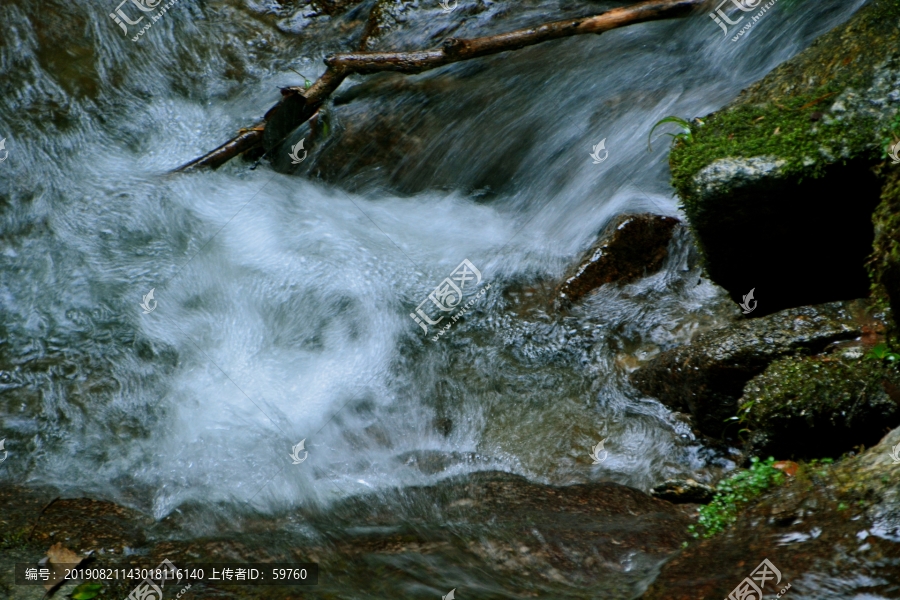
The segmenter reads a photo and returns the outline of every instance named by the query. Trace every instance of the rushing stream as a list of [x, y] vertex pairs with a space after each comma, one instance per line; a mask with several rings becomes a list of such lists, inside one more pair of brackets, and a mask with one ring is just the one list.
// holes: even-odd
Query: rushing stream
[[[647, 150], [649, 128], [662, 117], [706, 115], [853, 13], [863, 0], [782, 0], [736, 44], [705, 15], [554, 42], [415, 76], [412, 93], [346, 99], [333, 108], [335, 136], [350, 129], [355, 112], [384, 112], [404, 155], [383, 143], [369, 145], [327, 181], [283, 172], [234, 160], [218, 171], [176, 176], [165, 173], [252, 125], [278, 98], [278, 88], [320, 75], [324, 53], [352, 48], [371, 2], [334, 19], [309, 17], [309, 7], [249, 0], [179, 1], [135, 43], [109, 18], [116, 1], [5, 0], [0, 7], [0, 134], [10, 155], [0, 166], [0, 310], [0, 434], [9, 453], [0, 481], [48, 485], [132, 505], [161, 518], [189, 503], [223, 515], [249, 505], [264, 514], [308, 503], [327, 503], [365, 491], [424, 484], [489, 468], [520, 474], [533, 481], [557, 484], [609, 480], [645, 489], [664, 478], [728, 464], [707, 453], [666, 409], [627, 386], [625, 374], [640, 361], [728, 312], [723, 293], [701, 278], [687, 236], [680, 235], [662, 272], [629, 286], [605, 288], [563, 317], [542, 302], [523, 309], [512, 292], [559, 279], [611, 217], [626, 210], [679, 214], [670, 186], [664, 137]], [[493, 33], [551, 19], [590, 14], [620, 4], [595, 1], [461, 2], [458, 14], [420, 1], [409, 7], [434, 25], [390, 33], [389, 47], [415, 48], [442, 36]], [[480, 271], [487, 292], [435, 342], [408, 315], [466, 258]], [[593, 467], [586, 452], [605, 437], [609, 459]], [[604, 138], [610, 158], [595, 165], [588, 154]], [[302, 439], [309, 457], [297, 466], [288, 455]], [[152, 288], [157, 308], [147, 314], [140, 304]]]

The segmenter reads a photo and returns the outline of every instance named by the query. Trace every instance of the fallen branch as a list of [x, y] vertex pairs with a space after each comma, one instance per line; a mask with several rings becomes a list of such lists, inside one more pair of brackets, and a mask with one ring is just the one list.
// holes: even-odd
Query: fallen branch
[[470, 39], [448, 38], [438, 49], [409, 52], [358, 52], [334, 54], [325, 57], [326, 71], [309, 89], [297, 87], [282, 88], [282, 100], [268, 111], [263, 122], [248, 130], [243, 130], [238, 136], [207, 154], [176, 169], [180, 172], [207, 167], [215, 169], [237, 155], [261, 145], [266, 152], [275, 147], [296, 128], [312, 117], [350, 74], [368, 74], [386, 71], [414, 74], [457, 62], [518, 49], [552, 40], [583, 34], [601, 34], [612, 29], [649, 21], [685, 17], [707, 0], [647, 0], [632, 6], [614, 9], [595, 16], [554, 22], [497, 35]]

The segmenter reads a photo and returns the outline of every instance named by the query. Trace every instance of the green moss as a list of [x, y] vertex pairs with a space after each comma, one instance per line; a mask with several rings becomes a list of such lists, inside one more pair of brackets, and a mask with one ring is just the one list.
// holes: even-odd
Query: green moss
[[793, 356], [772, 362], [764, 373], [754, 378], [745, 385], [739, 413], [741, 421], [750, 433], [747, 442], [752, 451], [805, 458], [844, 453], [861, 445], [868, 446], [877, 443], [886, 428], [900, 424], [900, 407], [893, 397], [900, 393], [900, 373], [892, 361], [852, 359], [832, 355], [811, 357]]
[[[879, 309], [884, 310], [890, 307], [893, 315], [900, 314], [900, 172], [890, 166], [892, 170], [882, 191], [882, 200], [873, 214], [873, 222], [875, 229], [875, 238], [871, 257], [867, 265], [872, 287], [872, 295], [876, 300]], [[890, 335], [895, 344], [900, 343], [897, 327], [895, 322]]]
[[809, 95], [804, 95], [780, 102], [761, 105], [744, 105], [712, 115], [703, 120], [703, 125], [692, 123], [693, 143], [677, 142], [671, 151], [670, 162], [674, 185], [689, 215], [699, 209], [693, 191], [693, 179], [698, 172], [716, 160], [727, 158], [773, 156], [787, 161], [782, 170], [787, 176], [795, 175], [799, 178], [822, 176], [829, 162], [823, 159], [822, 150], [838, 156], [844, 147], [859, 152], [873, 141], [872, 131], [876, 125], [874, 118], [869, 117], [866, 124], [856, 123], [850, 128], [844, 122], [812, 119], [814, 113], [821, 111], [821, 105], [839, 92], [834, 85], [827, 85]]
[[872, 360], [842, 360], [837, 358], [792, 356], [773, 362], [764, 373], [747, 384], [740, 409], [742, 420], [752, 427], [768, 427], [774, 419], [808, 418], [811, 422], [820, 417], [830, 419], [864, 400], [867, 391], [880, 392], [882, 380], [898, 380], [898, 373], [891, 363]]
[[900, 115], [872, 113], [870, 103], [862, 110], [849, 109], [845, 114], [827, 114], [836, 100], [849, 90], [854, 92], [857, 103], [883, 70], [882, 65], [900, 45], [900, 29], [896, 26], [900, 11], [900, 0], [872, 0], [849, 22], [820, 38], [809, 48], [795, 58], [782, 65], [744, 92], [731, 106], [691, 124], [692, 144], [676, 141], [669, 156], [673, 182], [691, 224], [696, 229], [708, 217], [715, 220], [714, 207], [703, 206], [694, 189], [694, 178], [701, 170], [720, 159], [770, 156], [785, 161], [782, 172], [795, 182], [823, 176], [831, 165], [861, 158], [874, 163], [885, 156], [888, 143], [900, 138]]
[[785, 478], [784, 474], [772, 466], [775, 462], [773, 456], [762, 462], [754, 456], [749, 469], [739, 471], [718, 483], [716, 494], [711, 503], [699, 509], [698, 525], [688, 527], [694, 538], [709, 538], [731, 525], [736, 519], [742, 507], [769, 489], [782, 483]]

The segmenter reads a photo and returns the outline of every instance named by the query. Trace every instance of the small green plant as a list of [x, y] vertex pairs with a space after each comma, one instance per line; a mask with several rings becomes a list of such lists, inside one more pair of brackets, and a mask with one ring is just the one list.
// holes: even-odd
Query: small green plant
[[872, 348], [866, 356], [867, 359], [887, 360], [893, 362], [900, 361], [900, 354], [891, 351], [885, 343], [880, 343]]
[[815, 474], [821, 477], [826, 477], [828, 474], [827, 466], [833, 464], [834, 460], [830, 458], [824, 458], [820, 459], [813, 459], [809, 461], [807, 465], [810, 470], [814, 470]]
[[304, 89], [309, 89], [312, 85], [312, 81], [304, 75], [298, 71], [292, 68], [288, 67], [291, 70], [299, 75], [304, 78]]
[[745, 434], [751, 433], [752, 429], [750, 427], [754, 425], [751, 421], [751, 409], [755, 406], [756, 400], [751, 400], [739, 406], [739, 415], [725, 419], [725, 423], [736, 422], [743, 427], [738, 430], [738, 436], [743, 440]]
[[648, 137], [648, 150], [652, 151], [651, 143], [653, 132], [662, 125], [669, 123], [676, 123], [683, 131], [675, 134], [669, 133], [664, 134], [673, 138], [673, 141], [678, 140], [684, 143], [692, 143], [694, 138], [692, 132], [690, 123], [686, 120], [676, 116], [669, 116], [657, 122], [652, 128]]
[[728, 527], [736, 520], [739, 510], [746, 504], [772, 487], [784, 482], [785, 474], [772, 466], [776, 462], [772, 456], [764, 461], [752, 457], [750, 469], [742, 470], [719, 482], [715, 496], [709, 504], [699, 509], [698, 525], [688, 527], [694, 538], [709, 538]]
[[98, 596], [102, 588], [102, 584], [92, 583], [82, 583], [74, 589], [71, 595], [72, 600], [91, 600], [97, 596]]

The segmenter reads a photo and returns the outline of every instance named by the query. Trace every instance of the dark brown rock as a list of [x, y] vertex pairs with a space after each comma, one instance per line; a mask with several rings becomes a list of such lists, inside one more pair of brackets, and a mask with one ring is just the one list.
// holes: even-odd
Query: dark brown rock
[[109, 502], [82, 498], [54, 498], [51, 491], [34, 490], [13, 486], [0, 489], [0, 513], [3, 517], [0, 539], [7, 544], [32, 544], [45, 549], [58, 542], [81, 555], [94, 551], [122, 553], [124, 546], [139, 546], [143, 540], [143, 530], [153, 524], [152, 519], [138, 512]]
[[[77, 551], [107, 548], [107, 553], [93, 557], [91, 566], [107, 568], [129, 562], [153, 568], [166, 558], [178, 565], [223, 562], [318, 562], [320, 575], [318, 587], [309, 590], [311, 598], [346, 598], [351, 590], [361, 596], [383, 597], [420, 579], [416, 564], [430, 565], [428, 583], [445, 594], [463, 580], [441, 581], [442, 572], [464, 574], [470, 589], [489, 585], [508, 590], [504, 597], [561, 597], [547, 590], [577, 586], [607, 598], [635, 598], [659, 565], [685, 541], [690, 518], [682, 509], [632, 488], [609, 482], [557, 487], [539, 484], [508, 473], [482, 472], [422, 486], [351, 497], [325, 509], [307, 505], [274, 515], [249, 513], [239, 520], [241, 528], [207, 538], [190, 534], [198, 522], [211, 517], [207, 506], [185, 506], [159, 523], [114, 504], [86, 499], [57, 501], [44, 511], [32, 541], [20, 544], [15, 556], [0, 551], [0, 591], [10, 585], [11, 562], [36, 562], [56, 540]], [[47, 502], [46, 496], [21, 488], [0, 490], [0, 540], [13, 532], [28, 531]], [[198, 584], [190, 590], [197, 597], [296, 599], [296, 589], [282, 586], [245, 587]], [[126, 598], [134, 583], [111, 581], [104, 593], [112, 597]], [[128, 544], [137, 555], [123, 558], [119, 550]], [[450, 571], [432, 568], [441, 564], [454, 565]]]
[[668, 245], [678, 221], [674, 218], [650, 214], [622, 215], [616, 218], [606, 227], [593, 247], [586, 253], [579, 266], [568, 275], [558, 291], [559, 301], [564, 304], [577, 302], [583, 297], [604, 284], [615, 282], [625, 283], [659, 270], [668, 254]]
[[724, 433], [726, 420], [736, 415], [745, 384], [753, 377], [763, 372], [770, 363], [779, 358], [798, 351], [820, 352], [831, 342], [859, 337], [862, 328], [844, 303], [832, 303], [820, 306], [791, 309], [758, 319], [742, 320], [732, 325], [702, 334], [689, 344], [663, 352], [631, 376], [632, 383], [643, 393], [656, 398], [673, 409], [691, 413], [699, 430], [708, 436], [719, 437]]
[[716, 491], [712, 486], [700, 483], [692, 479], [685, 479], [683, 480], [668, 480], [661, 484], [651, 489], [650, 494], [656, 498], [677, 504], [708, 504], [713, 498]]

